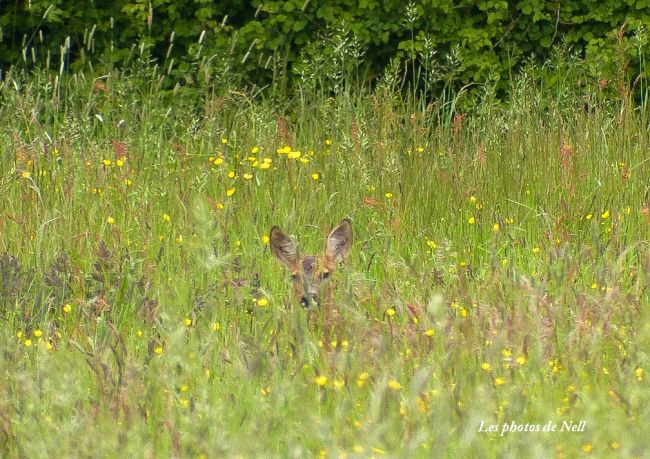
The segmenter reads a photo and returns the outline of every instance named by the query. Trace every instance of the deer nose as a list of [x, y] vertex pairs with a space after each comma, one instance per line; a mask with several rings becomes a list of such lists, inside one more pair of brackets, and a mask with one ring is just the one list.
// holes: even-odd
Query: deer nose
[[300, 302], [301, 306], [304, 308], [308, 308], [312, 306], [318, 306], [319, 302], [317, 295], [312, 293], [302, 295]]

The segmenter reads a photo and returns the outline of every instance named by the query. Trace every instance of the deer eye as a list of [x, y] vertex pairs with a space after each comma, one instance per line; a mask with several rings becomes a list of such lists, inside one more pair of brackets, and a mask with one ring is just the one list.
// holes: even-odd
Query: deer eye
[[322, 280], [325, 280], [329, 278], [330, 277], [330, 273], [328, 272], [322, 272], [320, 276]]
[[292, 281], [296, 281], [298, 278], [298, 274], [294, 273], [290, 275], [292, 276], [291, 277]]

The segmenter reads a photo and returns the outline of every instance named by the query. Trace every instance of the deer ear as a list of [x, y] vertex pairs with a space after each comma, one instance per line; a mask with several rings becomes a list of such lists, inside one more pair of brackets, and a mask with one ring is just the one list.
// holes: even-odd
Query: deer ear
[[326, 252], [326, 256], [333, 258], [337, 262], [342, 262], [348, 257], [352, 244], [352, 229], [350, 221], [348, 219], [344, 219], [330, 234], [327, 239]]
[[271, 229], [270, 236], [270, 244], [272, 255], [291, 269], [293, 269], [297, 262], [298, 254], [297, 245], [294, 240], [285, 235], [276, 225]]

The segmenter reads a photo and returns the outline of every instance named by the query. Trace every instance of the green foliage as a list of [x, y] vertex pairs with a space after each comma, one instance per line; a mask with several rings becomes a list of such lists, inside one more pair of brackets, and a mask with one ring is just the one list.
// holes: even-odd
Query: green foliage
[[[638, 49], [627, 45], [635, 33], [650, 24], [650, 5], [646, 2], [631, 2], [626, 0], [551, 2], [528, 0], [513, 2], [486, 0], [475, 1], [420, 0], [408, 5], [401, 1], [299, 0], [246, 2], [239, 0], [216, 2], [193, 0], [171, 2], [167, 0], [105, 1], [88, 2], [84, 7], [61, 0], [36, 0], [29, 2], [17, 2], [0, 10], [0, 66], [16, 65], [28, 69], [45, 62], [84, 65], [110, 67], [128, 62], [135, 46], [147, 45], [152, 60], [175, 67], [168, 73], [173, 82], [191, 83], [195, 81], [190, 64], [200, 44], [203, 59], [228, 60], [227, 72], [238, 74], [239, 79], [260, 86], [295, 80], [308, 69], [313, 70], [312, 60], [339, 60], [340, 43], [327, 38], [344, 28], [366, 59], [352, 64], [360, 85], [378, 80], [392, 61], [397, 60], [405, 64], [411, 84], [428, 92], [440, 89], [442, 79], [431, 75], [451, 58], [454, 62], [453, 83], [457, 88], [470, 83], [492, 82], [500, 90], [507, 90], [512, 72], [531, 56], [541, 63], [548, 59], [550, 50], [561, 43], [574, 50], [589, 63], [591, 75], [612, 80], [625, 66], [627, 79], [634, 79], [639, 61]], [[318, 84], [333, 84], [328, 90], [336, 89], [336, 78], [327, 78]], [[70, 48], [62, 47], [70, 36]]]

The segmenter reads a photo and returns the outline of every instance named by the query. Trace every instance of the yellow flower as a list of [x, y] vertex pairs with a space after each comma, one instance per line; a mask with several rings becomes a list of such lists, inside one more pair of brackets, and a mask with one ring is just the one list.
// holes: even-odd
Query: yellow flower
[[112, 163], [110, 159], [105, 159], [102, 161], [103, 165], [107, 167], [111, 165]]
[[390, 317], [393, 317], [395, 314], [395, 310], [392, 308], [390, 308], [386, 310], [386, 315]]
[[538, 254], [540, 252], [540, 248], [538, 247], [534, 247], [532, 250], [532, 251], [534, 254]]
[[253, 178], [253, 175], [249, 173], [244, 173], [243, 176], [244, 179], [249, 180]]
[[605, 212], [601, 214], [601, 219], [608, 219], [610, 217], [610, 213], [608, 209], [606, 212], [605, 210]]
[[263, 307], [268, 305], [268, 300], [265, 298], [260, 298], [257, 302], [258, 306]]
[[115, 223], [115, 219], [113, 217], [109, 217], [107, 218], [107, 222], [109, 225], [113, 225]]
[[471, 225], [474, 225], [476, 222], [475, 216], [474, 218], [473, 216], [468, 219], [468, 223]]
[[23, 171], [21, 174], [22, 177], [28, 179], [31, 177], [31, 173], [27, 171]]
[[581, 449], [585, 454], [589, 454], [592, 452], [593, 448], [592, 444], [591, 443], [587, 443], [583, 445]]
[[392, 380], [388, 382], [388, 387], [392, 390], [396, 391], [401, 390], [402, 386], [399, 382], [395, 380]]
[[481, 364], [481, 367], [482, 369], [487, 372], [491, 371], [491, 365], [489, 363], [485, 362]]
[[588, 213], [585, 217], [586, 220], [591, 220], [593, 216], [590, 212], [589, 215]]
[[435, 250], [437, 248], [437, 244], [432, 240], [429, 240], [427, 237], [426, 243], [428, 247], [432, 250]]
[[516, 362], [520, 365], [525, 365], [527, 361], [526, 357], [522, 355], [521, 355], [517, 357]]
[[234, 171], [229, 171], [227, 175], [229, 179], [230, 178], [235, 178], [235, 174], [236, 175]]
[[116, 162], [116, 164], [118, 167], [122, 167], [124, 164], [124, 160], [120, 158]]
[[328, 379], [326, 376], [320, 375], [314, 379], [314, 381], [318, 386], [323, 387], [327, 385]]
[[217, 166], [222, 164], [224, 162], [223, 158], [219, 157], [218, 157], [214, 159], [213, 164]]
[[499, 223], [494, 223], [492, 229], [494, 233], [495, 231], [495, 233], [500, 231], [500, 227]]
[[214, 322], [211, 327], [214, 332], [215, 330], [215, 332], [220, 330], [220, 323], [218, 322]]
[[62, 309], [65, 314], [70, 313], [72, 311], [72, 307], [71, 305], [66, 303], [63, 307]]
[[425, 335], [430, 337], [434, 336], [435, 332], [434, 333], [434, 329], [427, 329], [424, 333]]
[[357, 386], [361, 388], [362, 387], [365, 385], [369, 377], [369, 375], [367, 372], [363, 372], [359, 374], [356, 382]]
[[418, 153], [422, 153], [424, 152], [424, 148], [420, 146], [421, 147], [417, 147], [416, 150]]
[[184, 320], [184, 323], [186, 327], [190, 327], [192, 324], [192, 319], [188, 317], [187, 316]]
[[288, 151], [287, 157], [290, 159], [296, 159], [300, 158], [302, 154], [301, 153], [300, 151], [290, 151], [289, 153]]
[[251, 150], [252, 155], [253, 154], [257, 154], [259, 151], [260, 150], [258, 146], [253, 146]]
[[618, 442], [614, 441], [613, 440], [610, 444], [610, 447], [615, 450], [619, 449], [620, 448], [620, 444]]
[[228, 139], [224, 137], [222, 137], [221, 140], [221, 144], [225, 145], [226, 144], [228, 143]]
[[324, 141], [325, 145], [329, 146], [332, 145], [333, 142], [331, 141], [333, 140], [327, 139]]
[[164, 221], [169, 222], [171, 221], [171, 219], [170, 215], [169, 215], [165, 213], [163, 213], [163, 217], [162, 217]]
[[263, 170], [269, 169], [271, 167], [271, 163], [264, 162], [258, 167]]
[[33, 335], [37, 338], [41, 337], [42, 335], [42, 331], [39, 329], [37, 329], [33, 331]]
[[32, 345], [32, 340], [30, 339], [26, 339], [24, 342], [24, 346], [27, 347], [31, 347]]
[[506, 384], [506, 380], [504, 378], [498, 377], [496, 377], [494, 383], [496, 387], [501, 386]]
[[320, 177], [321, 176], [317, 173], [313, 173], [312, 172], [311, 177], [314, 180], [318, 180]]
[[635, 370], [635, 377], [638, 381], [642, 381], [644, 378], [644, 369], [640, 367]]
[[262, 242], [264, 245], [268, 245], [270, 241], [270, 239], [268, 235], [263, 235], [262, 238]]
[[393, 193], [391, 192], [387, 192], [386, 191], [385, 196], [387, 199], [391, 199], [393, 197]]
[[344, 387], [345, 383], [343, 380], [334, 380], [333, 383], [334, 388], [338, 390]]
[[226, 196], [229, 197], [233, 196], [235, 193], [235, 188], [231, 188], [226, 191]]
[[154, 348], [154, 352], [159, 355], [163, 353], [164, 350], [162, 346], [157, 346]]

